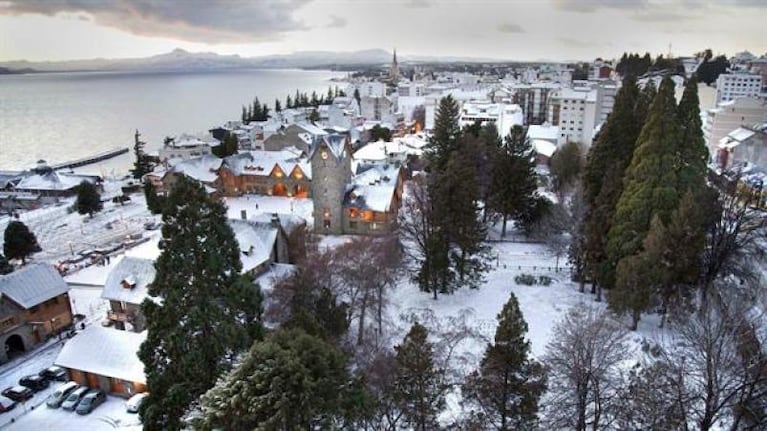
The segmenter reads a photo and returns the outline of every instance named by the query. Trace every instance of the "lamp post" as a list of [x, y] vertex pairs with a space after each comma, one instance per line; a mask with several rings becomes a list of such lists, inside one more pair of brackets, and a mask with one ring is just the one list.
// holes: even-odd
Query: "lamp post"
[[73, 247], [73, 245], [71, 241], [68, 241], [67, 243], [68, 245], [70, 250], [70, 254], [73, 256], [74, 256]]

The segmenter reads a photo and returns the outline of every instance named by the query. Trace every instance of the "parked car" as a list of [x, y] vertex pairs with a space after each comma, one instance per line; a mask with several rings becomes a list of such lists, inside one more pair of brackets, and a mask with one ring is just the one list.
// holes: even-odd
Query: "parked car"
[[58, 387], [54, 393], [49, 396], [46, 402], [46, 406], [53, 408], [59, 408], [66, 399], [72, 392], [81, 387], [75, 382], [71, 381], [67, 383]]
[[0, 396], [0, 413], [3, 413], [13, 409], [16, 405], [16, 401], [10, 399], [4, 396]]
[[92, 390], [85, 395], [76, 408], [76, 413], [83, 415], [87, 414], [94, 410], [98, 406], [106, 401], [106, 395], [104, 391], [100, 390]]
[[126, 401], [126, 409], [128, 413], [137, 413], [139, 410], [143, 400], [147, 397], [148, 393], [139, 393], [134, 395]]
[[90, 388], [82, 386], [73, 391], [69, 394], [61, 405], [62, 409], [71, 411], [75, 409], [79, 403], [88, 392]]
[[23, 377], [19, 380], [19, 384], [33, 390], [33, 391], [38, 392], [45, 389], [49, 386], [49, 381], [43, 377], [39, 375], [30, 375]]
[[2, 395], [14, 401], [19, 402], [27, 401], [33, 397], [34, 393], [31, 389], [21, 386], [13, 386], [6, 389], [2, 391]]
[[67, 371], [63, 368], [56, 366], [51, 366], [37, 373], [42, 377], [50, 381], [67, 381], [68, 379], [67, 375]]

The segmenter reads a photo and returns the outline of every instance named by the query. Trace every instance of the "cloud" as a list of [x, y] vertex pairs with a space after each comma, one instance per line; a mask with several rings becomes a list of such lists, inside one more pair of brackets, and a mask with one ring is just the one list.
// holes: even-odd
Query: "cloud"
[[514, 33], [518, 34], [521, 33], [525, 33], [525, 30], [519, 25], [514, 23], [510, 23], [506, 22], [507, 23], [502, 23], [497, 26], [497, 30], [502, 33]]
[[606, 8], [630, 10], [642, 9], [648, 6], [649, 0], [554, 0], [554, 6], [558, 9], [584, 13], [593, 12], [599, 9]]
[[581, 40], [570, 38], [564, 37], [560, 37], [556, 39], [563, 45], [569, 48], [591, 48], [599, 46], [597, 43], [590, 42], [586, 42]]
[[294, 18], [293, 14], [311, 0], [272, 0], [253, 2], [230, 0], [189, 0], [181, 2], [172, 2], [160, 0], [97, 0], [7, 0], [0, 3], [0, 15], [36, 14], [52, 16], [60, 14], [87, 14], [96, 24], [143, 36], [165, 37], [193, 42], [214, 43], [246, 42], [276, 40], [285, 32], [304, 30], [308, 27]]
[[325, 27], [330, 28], [342, 28], [346, 27], [348, 21], [344, 18], [336, 15], [330, 15], [330, 23]]
[[683, 13], [676, 11], [656, 9], [656, 10], [640, 12], [632, 15], [631, 19], [642, 22], [677, 22], [686, 21], [695, 18], [691, 13]]

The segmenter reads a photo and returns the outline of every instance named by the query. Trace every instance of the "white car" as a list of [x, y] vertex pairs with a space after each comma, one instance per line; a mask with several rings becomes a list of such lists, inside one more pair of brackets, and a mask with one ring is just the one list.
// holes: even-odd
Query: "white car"
[[127, 412], [132, 413], [137, 413], [143, 401], [149, 393], [140, 393], [134, 395], [126, 401], [126, 408]]

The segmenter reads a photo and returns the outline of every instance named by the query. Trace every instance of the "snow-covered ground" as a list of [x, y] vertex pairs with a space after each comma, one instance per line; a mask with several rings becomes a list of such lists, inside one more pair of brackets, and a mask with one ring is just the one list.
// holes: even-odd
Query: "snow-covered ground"
[[[44, 403], [28, 412], [11, 424], [7, 425], [4, 429], [9, 431], [48, 430], [79, 431], [90, 431], [111, 430], [140, 431], [142, 427], [138, 415], [127, 413], [125, 407], [125, 399], [108, 395], [106, 402], [99, 406], [88, 415], [82, 415], [61, 409], [48, 408]], [[45, 401], [38, 393], [35, 397], [35, 403], [38, 399]], [[23, 409], [22, 405], [13, 410]], [[48, 390], [52, 392], [53, 388]]]

